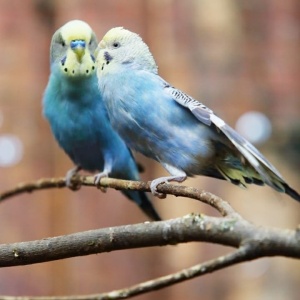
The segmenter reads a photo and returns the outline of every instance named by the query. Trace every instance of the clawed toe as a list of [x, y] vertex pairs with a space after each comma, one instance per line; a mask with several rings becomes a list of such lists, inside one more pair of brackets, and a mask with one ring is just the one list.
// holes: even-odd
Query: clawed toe
[[160, 178], [157, 180], [153, 180], [150, 185], [150, 189], [152, 194], [157, 197], [161, 199], [162, 199], [166, 198], [166, 194], [161, 193], [157, 192], [157, 187], [159, 184], [166, 183], [166, 181], [164, 180], [159, 180]]
[[102, 178], [107, 177], [108, 177], [108, 174], [106, 172], [102, 172], [97, 174], [94, 176], [94, 183], [97, 187], [99, 189], [103, 192], [106, 193], [107, 190], [108, 189], [99, 185]]
[[78, 166], [68, 171], [66, 175], [66, 186], [70, 189], [74, 191], [79, 190], [81, 187], [81, 183], [73, 183], [72, 180], [75, 176], [77, 176], [81, 168]]
[[174, 176], [162, 177], [156, 179], [151, 182], [150, 187], [151, 191], [154, 196], [156, 196], [161, 199], [166, 198], [166, 194], [158, 193], [157, 191], [157, 187], [159, 184], [168, 183], [171, 181], [181, 182], [185, 180], [186, 178], [186, 174], [182, 172], [178, 175]]

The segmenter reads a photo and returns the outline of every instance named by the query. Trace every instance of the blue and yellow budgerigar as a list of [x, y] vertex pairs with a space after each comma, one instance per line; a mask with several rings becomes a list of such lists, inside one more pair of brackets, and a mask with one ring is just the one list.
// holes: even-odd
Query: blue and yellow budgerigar
[[188, 176], [203, 175], [227, 180], [234, 184], [244, 187], [248, 184], [252, 183], [260, 185], [266, 184], [278, 191], [285, 193], [300, 202], [300, 195], [288, 185], [279, 173], [255, 147], [241, 136], [208, 108], [188, 95], [173, 87], [158, 75], [158, 68], [150, 51], [139, 35], [121, 27], [116, 27], [107, 32], [100, 43], [97, 51], [97, 70], [100, 91], [108, 111], [111, 123], [130, 148], [134, 149], [159, 162], [171, 175], [152, 180], [151, 187], [153, 194], [157, 194], [156, 186], [162, 183], [173, 181], [183, 182]]
[[[51, 72], [48, 84], [45, 91], [43, 101], [43, 113], [49, 122], [55, 138], [77, 167], [67, 173], [67, 184], [70, 185], [72, 176], [81, 169], [93, 172], [99, 172], [95, 177], [95, 182], [99, 183], [100, 179], [105, 176], [130, 180], [139, 180], [138, 167], [130, 151], [124, 142], [111, 126], [98, 86], [94, 54], [97, 44], [96, 36], [88, 24], [79, 20], [74, 20], [67, 23], [55, 32], [51, 41], [50, 56], [50, 62]], [[136, 191], [123, 191], [125, 195], [132, 200], [153, 220], [161, 220], [145, 193]]]

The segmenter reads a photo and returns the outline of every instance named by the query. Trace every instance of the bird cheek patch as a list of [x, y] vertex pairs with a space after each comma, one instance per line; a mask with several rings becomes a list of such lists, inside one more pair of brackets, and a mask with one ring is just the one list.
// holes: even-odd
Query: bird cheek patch
[[77, 61], [76, 56], [74, 52], [70, 50], [68, 50], [66, 55], [61, 61], [61, 68], [62, 72], [70, 75], [71, 74], [75, 74], [76, 64], [78, 64]]
[[61, 66], [64, 66], [66, 61], [66, 57], [67, 59], [66, 55], [61, 61]]
[[109, 64], [110, 62], [113, 58], [107, 51], [105, 52], [104, 53], [104, 59], [106, 60], [106, 64]]

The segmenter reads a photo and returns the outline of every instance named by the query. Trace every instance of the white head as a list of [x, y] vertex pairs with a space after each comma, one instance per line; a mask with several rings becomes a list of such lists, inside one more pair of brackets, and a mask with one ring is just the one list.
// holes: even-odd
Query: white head
[[104, 69], [106, 65], [111, 64], [110, 69], [113, 68], [113, 65], [117, 66], [121, 64], [122, 65], [127, 65], [135, 69], [140, 69], [149, 71], [157, 74], [158, 70], [157, 66], [153, 57], [147, 45], [143, 41], [141, 37], [137, 34], [125, 29], [122, 27], [117, 27], [108, 31], [105, 35], [102, 40], [99, 44], [95, 54], [97, 57], [97, 64], [98, 72], [100, 72]]

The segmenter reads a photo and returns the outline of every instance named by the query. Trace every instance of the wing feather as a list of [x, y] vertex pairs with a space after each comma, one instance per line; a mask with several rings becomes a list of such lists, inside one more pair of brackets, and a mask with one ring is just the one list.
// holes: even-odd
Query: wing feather
[[212, 110], [211, 110], [201, 103], [188, 95], [177, 89], [168, 85], [166, 85], [164, 89], [164, 91], [170, 95], [173, 99], [181, 105], [191, 110], [191, 111], [196, 117], [199, 120], [206, 125], [210, 126], [211, 125], [211, 121], [210, 117], [213, 112]]
[[[185, 107], [189, 109], [196, 118], [204, 124], [208, 126], [214, 124], [217, 129], [224, 134], [227, 138], [243, 156], [248, 162], [260, 175], [263, 179], [265, 183], [279, 191], [285, 190], [284, 189], [281, 184], [284, 180], [280, 174], [275, 168], [253, 145], [240, 135], [232, 128], [228, 125], [220, 118], [215, 115], [212, 110], [208, 108], [203, 104], [188, 95], [177, 89], [167, 84], [166, 83], [165, 90], [176, 102]], [[274, 182], [274, 178], [278, 182]]]

